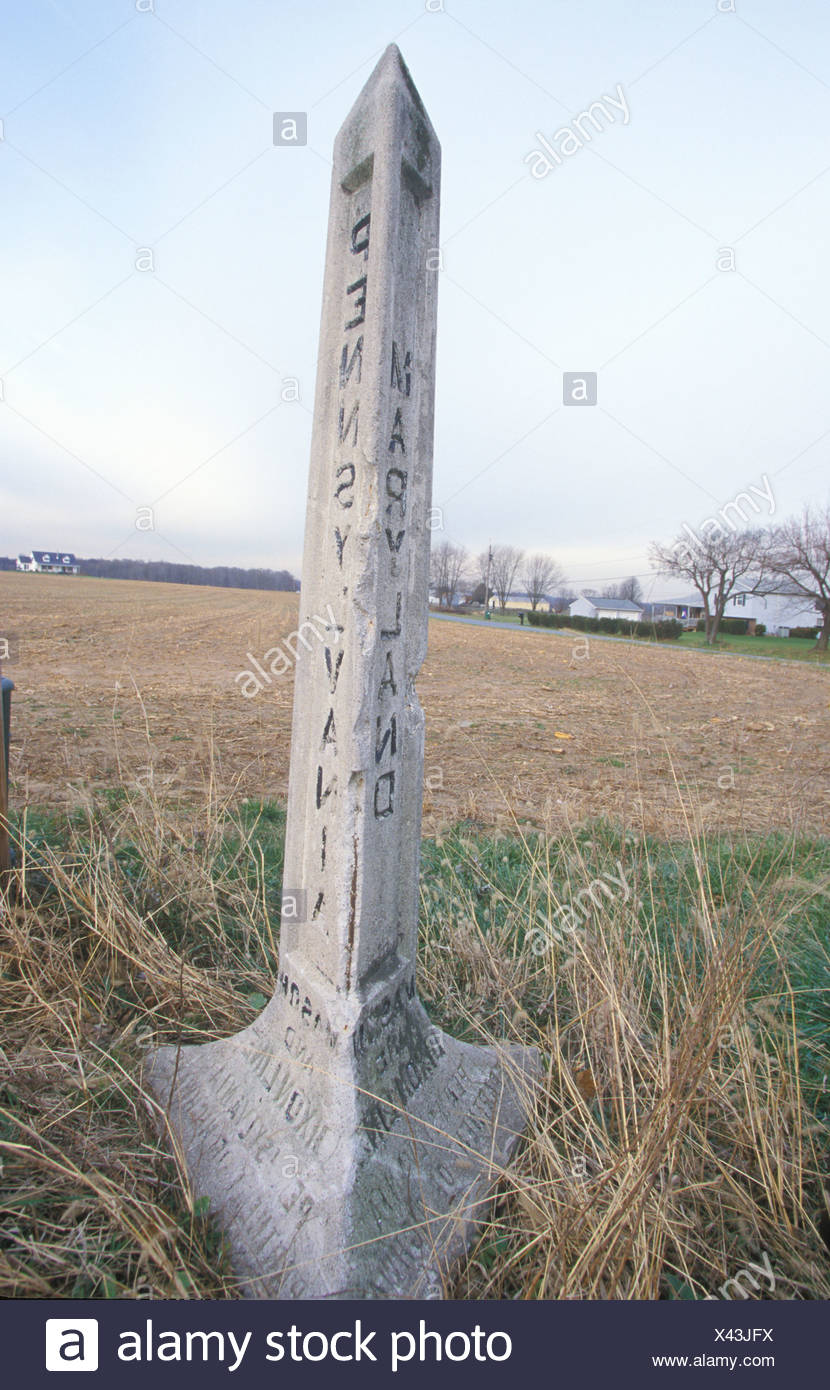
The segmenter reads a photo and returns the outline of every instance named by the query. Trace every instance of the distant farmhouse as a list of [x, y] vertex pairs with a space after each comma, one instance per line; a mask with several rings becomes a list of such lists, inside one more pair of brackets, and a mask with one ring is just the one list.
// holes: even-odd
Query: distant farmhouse
[[[510, 592], [505, 599], [504, 608], [508, 610], [515, 610], [520, 611], [532, 609], [532, 601], [530, 595], [525, 592]], [[541, 611], [550, 611], [550, 601], [546, 595], [537, 598], [537, 609]], [[491, 595], [491, 603], [496, 607], [495, 595]]]
[[[544, 594], [537, 597], [536, 604], [537, 611], [548, 612], [563, 612], [567, 610], [571, 599], [570, 595], [563, 596], [548, 594]], [[505, 608], [515, 610], [530, 610], [533, 606], [532, 598], [527, 592], [511, 592], [505, 602]]]
[[34, 550], [27, 555], [18, 555], [16, 565], [18, 571], [34, 573], [70, 574], [80, 574], [80, 567], [74, 554], [68, 553]]
[[643, 617], [643, 606], [628, 599], [583, 594], [569, 604], [569, 615], [574, 616], [582, 616], [590, 618], [602, 618], [621, 619], [638, 623]]

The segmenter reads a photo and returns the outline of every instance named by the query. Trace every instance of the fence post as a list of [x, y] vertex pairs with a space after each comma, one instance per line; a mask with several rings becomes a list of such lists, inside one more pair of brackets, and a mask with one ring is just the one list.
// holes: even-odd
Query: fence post
[[13, 682], [8, 678], [0, 677], [0, 875], [7, 873], [11, 867], [8, 821], [8, 776], [11, 694], [14, 687]]

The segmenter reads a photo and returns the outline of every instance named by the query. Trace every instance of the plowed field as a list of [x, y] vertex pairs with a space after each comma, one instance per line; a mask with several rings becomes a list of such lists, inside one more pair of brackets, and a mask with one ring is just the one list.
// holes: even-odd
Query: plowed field
[[[685, 835], [688, 819], [711, 830], [827, 829], [830, 824], [830, 671], [664, 646], [601, 641], [563, 633], [432, 620], [428, 656], [417, 684], [426, 713], [425, 832], [465, 815], [487, 826], [559, 824], [602, 815], [663, 835]], [[12, 724], [12, 802], [14, 807], [82, 802], [92, 790], [140, 782], [165, 795], [267, 798], [286, 794], [293, 685], [291, 671], [249, 699], [234, 678], [297, 627], [298, 597], [274, 593], [2, 573], [0, 577], [0, 634], [16, 638], [15, 660], [3, 669], [16, 683]]]

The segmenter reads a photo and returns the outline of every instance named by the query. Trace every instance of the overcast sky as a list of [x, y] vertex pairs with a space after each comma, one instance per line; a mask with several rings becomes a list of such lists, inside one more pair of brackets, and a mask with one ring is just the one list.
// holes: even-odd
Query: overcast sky
[[[294, 568], [299, 573], [333, 138], [384, 46], [398, 42], [444, 147], [434, 503], [443, 509], [444, 536], [479, 551], [490, 539], [551, 552], [578, 589], [636, 572], [648, 583], [647, 543], [714, 514], [748, 485], [768, 477], [779, 516], [828, 495], [830, 433], [830, 284], [826, 254], [830, 207], [830, 20], [826, 1], [708, 0], [445, 0], [360, 0], [360, 4], [237, 0], [6, 0], [0, 57], [2, 300], [0, 320], [0, 554], [54, 546], [88, 554]], [[307, 111], [308, 146], [274, 147], [272, 112]], [[597, 371], [597, 405], [563, 406], [563, 372]], [[600, 100], [609, 114], [568, 139], [575, 117]], [[537, 131], [560, 154], [545, 173]]]

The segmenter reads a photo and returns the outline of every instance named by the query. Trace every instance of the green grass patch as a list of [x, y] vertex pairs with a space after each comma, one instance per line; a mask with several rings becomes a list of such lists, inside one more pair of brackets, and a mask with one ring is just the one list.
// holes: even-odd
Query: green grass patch
[[733, 652], [737, 654], [807, 662], [819, 665], [830, 665], [830, 652], [816, 652], [815, 641], [809, 638], [789, 638], [772, 636], [734, 635], [719, 636], [713, 647], [706, 643], [705, 634], [696, 632], [683, 633], [679, 641], [683, 647], [692, 647], [713, 652]]
[[[491, 936], [519, 955], [533, 932], [549, 936], [553, 950], [568, 952], [603, 911], [634, 905], [624, 916], [625, 941], [632, 956], [645, 939], [668, 975], [680, 964], [700, 984], [709, 960], [699, 930], [702, 901], [710, 913], [713, 931], [721, 937], [747, 929], [747, 950], [760, 943], [745, 990], [746, 1005], [773, 1020], [779, 1029], [792, 1027], [799, 1041], [800, 1079], [814, 1115], [821, 1124], [830, 1124], [830, 957], [827, 928], [830, 911], [830, 839], [778, 836], [750, 839], [715, 838], [704, 846], [626, 836], [612, 826], [597, 824], [552, 842], [539, 836], [491, 838], [460, 827], [422, 847], [423, 943], [471, 927], [485, 939]], [[455, 1033], [463, 1026], [463, 1012], [453, 1012], [445, 994], [435, 1000], [444, 1027]], [[652, 993], [649, 1024], [658, 1031], [665, 1023], [659, 998]], [[758, 920], [774, 916], [777, 930], [769, 935]], [[539, 1000], [525, 999], [530, 1013]]]

